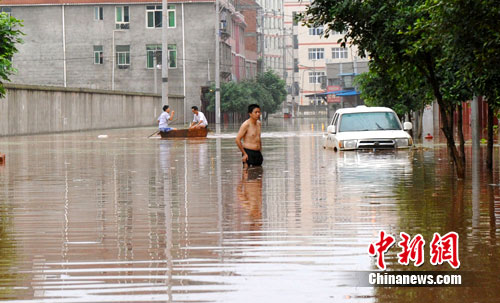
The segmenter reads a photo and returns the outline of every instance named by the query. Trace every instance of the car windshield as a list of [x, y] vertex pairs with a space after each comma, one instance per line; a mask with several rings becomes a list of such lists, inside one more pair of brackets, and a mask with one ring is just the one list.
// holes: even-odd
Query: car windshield
[[401, 126], [397, 117], [394, 112], [366, 112], [362, 113], [348, 113], [341, 116], [339, 132], [365, 131], [388, 130], [400, 130]]

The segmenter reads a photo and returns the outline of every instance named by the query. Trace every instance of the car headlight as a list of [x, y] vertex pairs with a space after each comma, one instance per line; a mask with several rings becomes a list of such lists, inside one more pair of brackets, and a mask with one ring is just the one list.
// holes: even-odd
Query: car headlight
[[357, 146], [357, 140], [342, 140], [341, 143], [341, 147], [343, 147], [345, 149], [355, 149]]
[[405, 148], [411, 145], [411, 143], [409, 139], [405, 138], [399, 138], [401, 139], [396, 139], [396, 144], [398, 148]]

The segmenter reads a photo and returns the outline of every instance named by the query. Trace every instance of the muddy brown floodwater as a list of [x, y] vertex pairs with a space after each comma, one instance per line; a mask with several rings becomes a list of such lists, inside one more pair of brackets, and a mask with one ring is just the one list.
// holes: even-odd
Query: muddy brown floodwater
[[[290, 120], [276, 119], [263, 128], [264, 166], [242, 172], [240, 156], [234, 143], [237, 127], [225, 127], [220, 135], [211, 134], [204, 140], [162, 140], [145, 138], [155, 129], [148, 128], [0, 138], [0, 152], [7, 154], [6, 164], [0, 167], [0, 300], [7, 302], [426, 302], [500, 302], [500, 220], [499, 149], [495, 149], [496, 168], [492, 175], [486, 174], [482, 155], [473, 166], [468, 149], [468, 178], [464, 181], [455, 180], [444, 145], [430, 145], [413, 151], [336, 153], [322, 148], [322, 126], [319, 120]], [[472, 272], [476, 277], [465, 287], [358, 287], [344, 276], [347, 271], [376, 271], [375, 258], [368, 255], [368, 246], [377, 239], [379, 229], [397, 235], [402, 231], [412, 235], [420, 233], [426, 241], [424, 266], [417, 267], [397, 264], [397, 249], [390, 249], [385, 258], [389, 272], [402, 270]], [[448, 263], [433, 267], [429, 261], [428, 246], [435, 232], [443, 235], [450, 231], [459, 233], [460, 270], [453, 270]], [[99, 139], [99, 134], [107, 134], [109, 138]]]

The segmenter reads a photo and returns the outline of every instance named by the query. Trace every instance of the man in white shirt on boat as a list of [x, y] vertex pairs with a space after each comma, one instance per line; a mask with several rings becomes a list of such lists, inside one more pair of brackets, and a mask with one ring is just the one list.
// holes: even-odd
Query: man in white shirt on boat
[[170, 109], [168, 105], [164, 105], [163, 108], [163, 113], [159, 116], [158, 120], [159, 126], [159, 131], [166, 132], [170, 131], [171, 130], [175, 130], [174, 128], [170, 128], [167, 122], [172, 120], [175, 113], [176, 112], [172, 110], [171, 115], [170, 114]]
[[207, 128], [208, 124], [207, 120], [205, 116], [202, 112], [199, 111], [197, 106], [192, 106], [192, 111], [194, 115], [194, 119], [189, 128], [192, 129]]

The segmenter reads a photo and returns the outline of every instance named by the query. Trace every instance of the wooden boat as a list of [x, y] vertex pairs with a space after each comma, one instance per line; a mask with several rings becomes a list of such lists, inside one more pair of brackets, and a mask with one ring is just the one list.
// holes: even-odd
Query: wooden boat
[[199, 129], [182, 129], [172, 130], [168, 132], [160, 132], [161, 137], [162, 139], [175, 138], [199, 138], [206, 137], [208, 133], [208, 129], [206, 128], [201, 128]]

